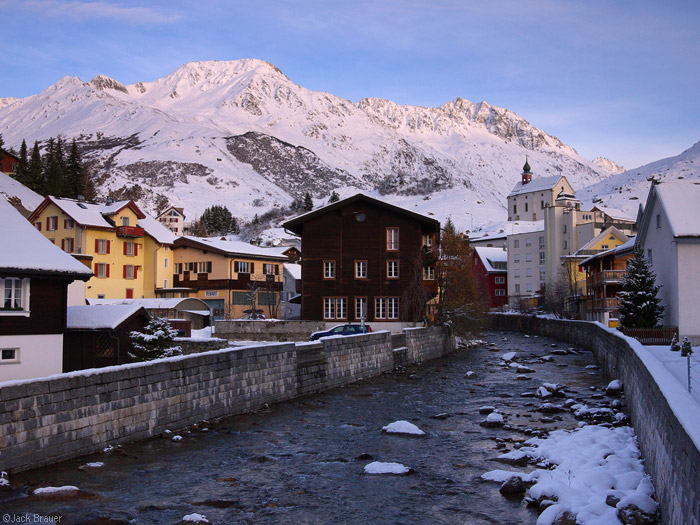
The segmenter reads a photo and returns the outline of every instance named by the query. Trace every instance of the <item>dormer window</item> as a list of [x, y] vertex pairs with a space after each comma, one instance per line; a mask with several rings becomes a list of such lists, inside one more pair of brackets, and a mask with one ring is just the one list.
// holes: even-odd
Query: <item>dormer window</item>
[[129, 226], [129, 217], [121, 217], [122, 226]]

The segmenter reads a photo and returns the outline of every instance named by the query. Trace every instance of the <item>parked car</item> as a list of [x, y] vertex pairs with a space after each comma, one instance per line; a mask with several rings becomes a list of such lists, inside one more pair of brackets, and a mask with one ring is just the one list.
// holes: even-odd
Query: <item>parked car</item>
[[345, 324], [343, 325], [338, 325], [328, 330], [315, 332], [311, 334], [310, 339], [313, 340], [317, 340], [322, 337], [333, 336], [344, 336], [368, 333], [372, 331], [369, 325], [360, 326], [362, 325]]

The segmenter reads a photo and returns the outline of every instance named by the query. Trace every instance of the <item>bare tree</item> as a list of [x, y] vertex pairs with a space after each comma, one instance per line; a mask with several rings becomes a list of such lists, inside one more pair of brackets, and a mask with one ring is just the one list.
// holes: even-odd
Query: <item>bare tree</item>
[[401, 317], [404, 321], [413, 322], [418, 322], [424, 320], [426, 313], [426, 306], [432, 295], [428, 289], [423, 285], [423, 276], [424, 268], [431, 258], [431, 251], [423, 250], [414, 258], [408, 285], [403, 294], [400, 301], [401, 309]]

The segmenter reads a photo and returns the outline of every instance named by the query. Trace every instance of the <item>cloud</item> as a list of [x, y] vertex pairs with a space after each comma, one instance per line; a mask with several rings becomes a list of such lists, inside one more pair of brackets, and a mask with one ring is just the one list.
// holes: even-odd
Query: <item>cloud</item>
[[[131, 7], [116, 5], [108, 2], [100, 1], [87, 2], [79, 1], [39, 0], [28, 0], [21, 5], [24, 9], [55, 18], [67, 18], [76, 21], [80, 21], [100, 19], [117, 20], [124, 22], [143, 24], [167, 24], [177, 22], [182, 18], [181, 14], [164, 12], [148, 7]], [[0, 2], [0, 8], [7, 3]]]

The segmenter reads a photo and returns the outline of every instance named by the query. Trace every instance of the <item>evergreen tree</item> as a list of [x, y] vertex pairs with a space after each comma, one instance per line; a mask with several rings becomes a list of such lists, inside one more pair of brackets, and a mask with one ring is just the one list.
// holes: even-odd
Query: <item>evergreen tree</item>
[[453, 222], [452, 223], [451, 217], [448, 217], [448, 218], [443, 229], [444, 233], [449, 235], [453, 235], [456, 233], [456, 229]]
[[45, 196], [42, 174], [42, 164], [43, 164], [38, 141], [35, 141], [33, 147], [32, 153], [28, 164], [27, 181], [27, 186], [34, 191]]
[[659, 304], [661, 299], [657, 296], [660, 287], [655, 285], [655, 276], [649, 267], [648, 263], [640, 248], [635, 250], [633, 258], [629, 260], [627, 269], [623, 279], [623, 291], [618, 293], [620, 301], [619, 312], [622, 326], [627, 328], [638, 327], [656, 327], [666, 307]]
[[329, 199], [329, 203], [333, 203], [339, 201], [339, 196], [337, 192], [335, 191], [333, 191]]
[[260, 220], [257, 213], [256, 213], [252, 221], [253, 226], [254, 225], [258, 225], [260, 224]]
[[65, 174], [66, 174], [66, 187], [65, 195], [71, 198], [76, 198], [80, 195], [85, 196], [85, 185], [86, 181], [85, 172], [77, 145], [76, 140], [73, 138], [71, 145], [70, 151], [67, 162]]
[[182, 354], [181, 347], [174, 344], [174, 339], [177, 335], [177, 331], [170, 326], [168, 319], [162, 318], [153, 318], [145, 328], [145, 332], [132, 331], [130, 335], [134, 352], [129, 352], [129, 356], [136, 361], [149, 361], [155, 359], [174, 356]]
[[313, 209], [313, 200], [311, 194], [308, 192], [304, 195], [303, 208], [306, 211], [312, 211]]
[[201, 230], [204, 232], [203, 236], [226, 235], [231, 233], [236, 234], [240, 231], [236, 220], [226, 206], [214, 205], [205, 210], [199, 220]]
[[24, 139], [23, 140], [20, 147], [19, 157], [19, 161], [16, 168], [16, 179], [20, 182], [26, 186], [29, 186], [28, 175], [29, 177], [28, 168], [28, 152], [26, 143]]

